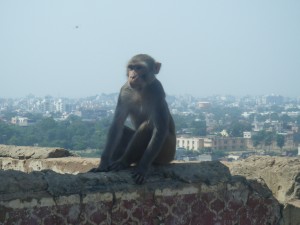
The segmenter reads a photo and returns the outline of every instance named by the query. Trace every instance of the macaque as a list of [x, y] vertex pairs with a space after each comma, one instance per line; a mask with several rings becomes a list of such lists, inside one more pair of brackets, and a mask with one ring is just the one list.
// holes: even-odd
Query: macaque
[[[127, 81], [121, 88], [113, 120], [109, 130], [106, 143], [99, 166], [91, 170], [91, 172], [117, 171], [128, 168], [132, 164], [137, 164], [133, 174], [133, 178], [137, 184], [141, 184], [145, 182], [146, 176], [149, 169], [152, 164], [167, 164], [174, 159], [176, 144], [176, 138], [174, 122], [165, 99], [165, 93], [162, 85], [155, 75], [159, 73], [161, 67], [161, 63], [157, 62], [151, 57], [145, 54], [140, 54], [133, 57], [129, 62], [127, 66]], [[124, 125], [128, 116], [131, 120], [134, 129]]]

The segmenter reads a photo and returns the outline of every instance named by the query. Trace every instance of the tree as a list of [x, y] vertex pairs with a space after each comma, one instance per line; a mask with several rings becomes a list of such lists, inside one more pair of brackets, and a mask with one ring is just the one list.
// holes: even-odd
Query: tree
[[278, 134], [277, 133], [276, 140], [277, 145], [281, 150], [282, 152], [282, 149], [285, 143], [285, 139], [284, 135]]
[[207, 130], [206, 121], [204, 120], [195, 120], [194, 123], [194, 130], [193, 135], [200, 136], [206, 136], [206, 128]]
[[215, 159], [219, 159], [224, 157], [229, 154], [222, 150], [214, 150], [212, 153], [212, 157]]
[[288, 123], [292, 121], [291, 117], [285, 114], [283, 115], [282, 115], [280, 119], [282, 120], [282, 122], [287, 124]]
[[38, 122], [37, 125], [42, 131], [44, 131], [50, 129], [55, 128], [56, 124], [55, 120], [51, 117], [47, 118], [45, 118]]
[[7, 144], [12, 145], [20, 145], [19, 140], [21, 139], [17, 138], [19, 137], [13, 136], [7, 141]]
[[264, 140], [264, 145], [269, 147], [269, 151], [270, 149], [270, 145], [272, 144], [273, 140], [273, 133], [271, 132], [266, 132], [266, 134]]
[[297, 144], [299, 144], [300, 142], [300, 132], [296, 132], [298, 133], [294, 133], [293, 137], [293, 141]]
[[270, 119], [273, 121], [278, 121], [280, 118], [278, 114], [279, 113], [271, 113], [270, 115]]
[[9, 139], [14, 135], [15, 131], [14, 127], [10, 126], [7, 124], [1, 121], [0, 122], [0, 144], [6, 144]]
[[296, 121], [299, 126], [300, 124], [300, 116], [297, 116]]
[[189, 117], [188, 116], [174, 115], [173, 117], [175, 125], [177, 130], [180, 130], [188, 127], [189, 119]]
[[251, 124], [244, 121], [234, 121], [234, 123], [233, 121], [228, 129], [229, 132], [231, 136], [236, 137], [243, 137], [243, 132], [246, 131], [250, 131], [251, 129]]
[[253, 145], [255, 147], [256, 147], [261, 144], [263, 143], [261, 142], [265, 139], [266, 135], [266, 133], [263, 129], [262, 131], [260, 131], [253, 135], [251, 139], [252, 139]]

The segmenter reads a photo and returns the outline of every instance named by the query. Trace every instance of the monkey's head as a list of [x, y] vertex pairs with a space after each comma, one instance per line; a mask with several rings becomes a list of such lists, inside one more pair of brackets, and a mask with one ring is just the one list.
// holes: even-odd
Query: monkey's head
[[146, 85], [151, 83], [155, 78], [155, 75], [158, 74], [161, 67], [161, 63], [155, 61], [151, 56], [144, 54], [140, 54], [131, 58], [127, 66], [127, 72], [128, 82], [131, 88], [135, 89], [136, 90], [142, 90]]

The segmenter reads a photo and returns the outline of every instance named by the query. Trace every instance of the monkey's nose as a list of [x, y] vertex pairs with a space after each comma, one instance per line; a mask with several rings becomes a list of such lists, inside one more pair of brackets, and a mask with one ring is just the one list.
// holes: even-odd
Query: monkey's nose
[[130, 75], [131, 80], [132, 79], [134, 79], [138, 76], [136, 75]]

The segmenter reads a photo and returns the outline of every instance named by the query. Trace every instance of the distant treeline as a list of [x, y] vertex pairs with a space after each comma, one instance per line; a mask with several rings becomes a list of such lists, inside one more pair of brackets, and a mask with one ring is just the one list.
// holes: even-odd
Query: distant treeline
[[0, 144], [16, 145], [23, 146], [59, 147], [72, 150], [95, 149], [103, 149], [105, 142], [107, 131], [109, 127], [111, 119], [109, 118], [103, 119], [99, 121], [82, 121], [81, 118], [74, 116], [70, 116], [67, 120], [61, 121], [57, 121], [50, 117], [41, 119], [34, 124], [26, 127], [11, 125], [0, 121]]

